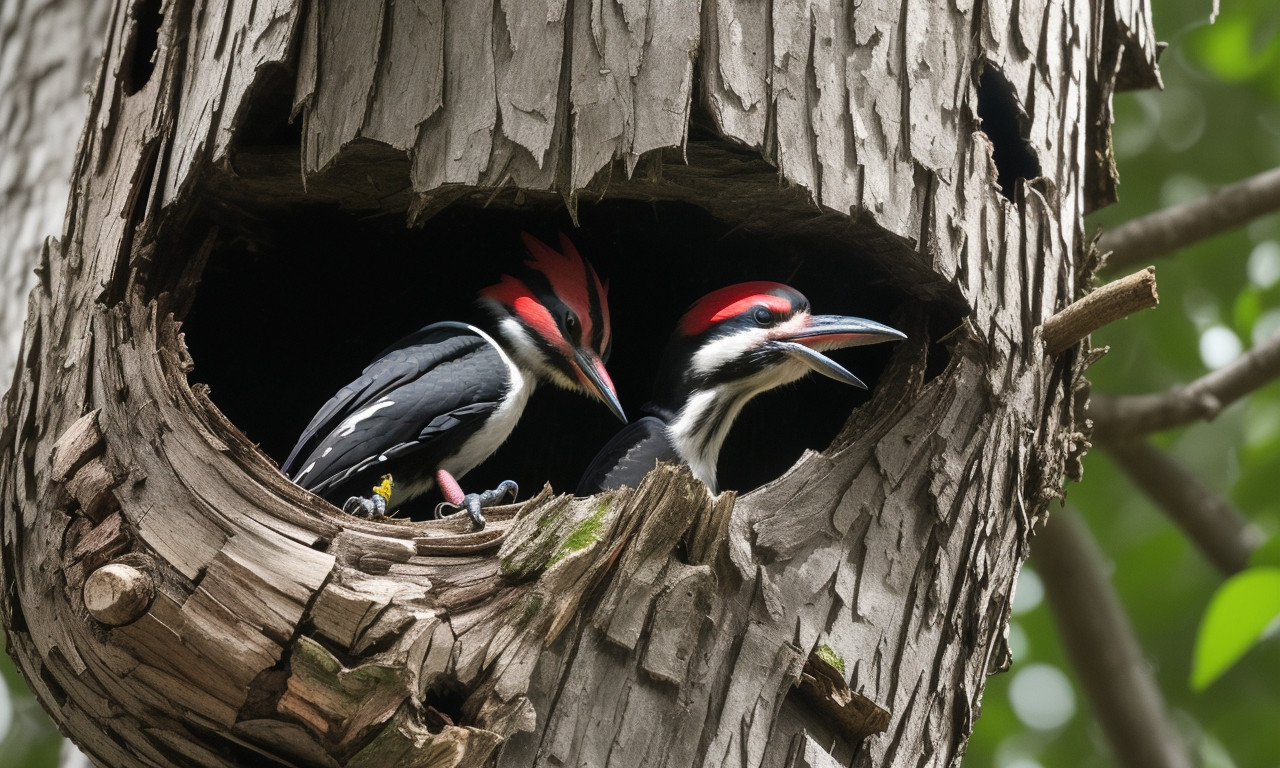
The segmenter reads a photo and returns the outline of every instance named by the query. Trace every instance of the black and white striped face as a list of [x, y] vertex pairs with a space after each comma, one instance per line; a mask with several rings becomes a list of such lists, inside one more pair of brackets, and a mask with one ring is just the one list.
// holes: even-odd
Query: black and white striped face
[[719, 450], [735, 418], [748, 400], [765, 391], [795, 381], [811, 371], [865, 389], [864, 383], [822, 351], [906, 338], [901, 332], [876, 322], [855, 317], [811, 314], [808, 300], [792, 287], [772, 282], [751, 282], [725, 287], [702, 298], [682, 317], [664, 358], [657, 402], [675, 414], [667, 429], [675, 449], [714, 493], [717, 489], [715, 468]]
[[521, 367], [566, 389], [579, 391], [602, 401], [622, 420], [626, 421], [613, 384], [604, 364], [610, 355], [612, 339], [607, 299], [607, 288], [565, 235], [560, 235], [561, 253], [526, 233], [522, 233], [531, 257], [520, 276], [504, 275], [500, 282], [481, 291], [481, 302], [499, 318], [498, 330], [505, 347]]
[[701, 298], [682, 318], [671, 344], [685, 356], [682, 387], [688, 392], [725, 386], [753, 394], [796, 380], [812, 370], [848, 384], [865, 388], [863, 383], [838, 363], [823, 355], [823, 351], [905, 338], [901, 332], [879, 323], [856, 317], [811, 314], [808, 300], [792, 287], [772, 282], [752, 282], [728, 286]]

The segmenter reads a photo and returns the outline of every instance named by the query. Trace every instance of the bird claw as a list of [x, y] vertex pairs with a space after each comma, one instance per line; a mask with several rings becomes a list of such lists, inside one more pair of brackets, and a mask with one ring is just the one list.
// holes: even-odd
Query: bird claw
[[[507, 496], [513, 501], [518, 497], [518, 486], [514, 481], [506, 480], [500, 483], [497, 488], [477, 493], [469, 493], [464, 495], [461, 504], [454, 504], [446, 501], [438, 504], [435, 510], [436, 517], [441, 519], [455, 516], [465, 511], [471, 518], [472, 525], [475, 532], [485, 529], [486, 521], [481, 509], [485, 507], [495, 506]], [[457, 510], [453, 512], [445, 512], [449, 509]]]
[[343, 512], [361, 518], [375, 520], [386, 517], [387, 503], [383, 497], [375, 493], [369, 498], [354, 496], [347, 499], [342, 508]]
[[348, 497], [342, 508], [345, 513], [365, 519], [377, 520], [386, 517], [389, 502], [392, 492], [394, 482], [391, 474], [384, 474], [380, 479], [379, 484], [373, 487], [371, 496], [367, 498], [356, 496]]

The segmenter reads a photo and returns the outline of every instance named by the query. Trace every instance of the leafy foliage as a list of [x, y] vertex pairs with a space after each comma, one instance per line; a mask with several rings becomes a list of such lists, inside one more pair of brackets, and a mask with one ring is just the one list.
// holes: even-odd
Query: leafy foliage
[[1196, 644], [1194, 664], [1190, 682], [1193, 689], [1202, 690], [1216, 680], [1250, 648], [1262, 636], [1264, 631], [1280, 614], [1280, 568], [1258, 567], [1249, 569], [1230, 578], [1215, 594], [1202, 622]]

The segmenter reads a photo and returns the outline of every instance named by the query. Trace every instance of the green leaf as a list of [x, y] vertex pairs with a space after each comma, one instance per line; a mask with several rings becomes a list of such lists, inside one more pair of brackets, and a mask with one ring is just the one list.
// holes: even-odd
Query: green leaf
[[1204, 65], [1216, 76], [1227, 82], [1239, 82], [1267, 73], [1277, 57], [1277, 41], [1273, 38], [1258, 39], [1256, 32], [1257, 20], [1247, 13], [1220, 17], [1215, 25], [1197, 30], [1193, 45]]
[[1261, 292], [1257, 289], [1252, 287], [1245, 287], [1237, 296], [1233, 310], [1233, 318], [1234, 330], [1244, 339], [1248, 339], [1256, 322], [1262, 313], [1263, 309]]
[[1212, 599], [1200, 626], [1195, 649], [1190, 684], [1194, 690], [1201, 691], [1218, 678], [1252, 646], [1271, 622], [1280, 614], [1280, 567], [1259, 567], [1247, 570], [1232, 577], [1219, 588]]
[[1280, 532], [1273, 535], [1252, 553], [1249, 564], [1255, 568], [1261, 568], [1265, 566], [1270, 566], [1274, 568], [1280, 568]]

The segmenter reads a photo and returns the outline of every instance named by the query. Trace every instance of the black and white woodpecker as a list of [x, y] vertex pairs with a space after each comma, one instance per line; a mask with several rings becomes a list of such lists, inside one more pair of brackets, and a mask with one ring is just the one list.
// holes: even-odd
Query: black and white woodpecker
[[660, 461], [685, 462], [712, 493], [717, 493], [717, 459], [724, 440], [743, 406], [758, 394], [799, 379], [811, 371], [863, 389], [867, 385], [822, 351], [907, 338], [903, 333], [885, 325], [863, 318], [810, 314], [808, 300], [796, 290], [780, 283], [759, 281], [737, 284], [714, 291], [696, 302], [680, 320], [660, 363], [653, 399], [642, 408], [643, 417], [625, 427], [601, 449], [582, 477], [576, 492], [581, 496], [624, 485], [634, 487]]
[[484, 328], [452, 321], [431, 324], [389, 346], [358, 377], [332, 397], [312, 419], [281, 468], [295, 483], [362, 517], [379, 517], [439, 484], [447, 505], [468, 510], [476, 529], [484, 526], [483, 508], [517, 492], [515, 483], [508, 480], [488, 492], [463, 494], [456, 480], [493, 453], [510, 435], [537, 384], [546, 382], [599, 399], [625, 423], [626, 419], [604, 364], [611, 350], [611, 330], [605, 285], [563, 234], [560, 253], [527, 233], [522, 236], [530, 255], [521, 269], [479, 292], [479, 303], [491, 320]]

